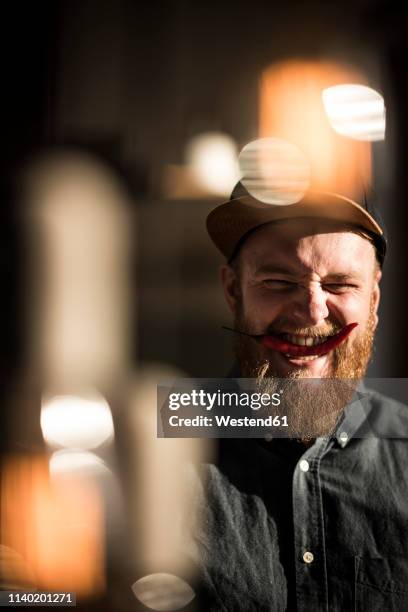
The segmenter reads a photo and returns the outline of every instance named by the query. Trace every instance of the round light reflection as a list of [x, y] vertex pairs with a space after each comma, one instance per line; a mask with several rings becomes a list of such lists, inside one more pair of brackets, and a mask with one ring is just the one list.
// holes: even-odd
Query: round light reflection
[[323, 91], [322, 96], [325, 110], [332, 128], [339, 134], [355, 139], [365, 141], [377, 141], [384, 140], [386, 123], [384, 99], [377, 91], [366, 86], [355, 84], [345, 84], [327, 88]]
[[85, 474], [98, 475], [108, 474], [110, 471], [103, 460], [92, 452], [86, 451], [64, 450], [57, 451], [51, 456], [49, 465], [51, 477], [63, 474], [67, 474], [75, 472], [80, 472]]
[[174, 575], [165, 573], [156, 573], [141, 578], [132, 585], [132, 589], [137, 599], [145, 606], [154, 610], [172, 612], [184, 607], [196, 596], [193, 590], [184, 580]]
[[44, 439], [51, 445], [71, 448], [88, 449], [96, 448], [114, 437], [114, 430], [111, 412], [108, 403], [101, 397], [95, 397], [67, 396], [54, 396], [44, 402], [41, 411], [41, 426]]
[[213, 195], [225, 196], [230, 194], [238, 179], [237, 156], [237, 148], [234, 140], [226, 134], [215, 132], [209, 132], [197, 136], [190, 141], [186, 150], [186, 161], [195, 180], [200, 187], [209, 193]]
[[293, 144], [277, 138], [263, 138], [248, 143], [242, 150], [239, 156], [239, 167], [242, 183], [251, 195], [262, 202], [277, 205], [286, 205], [295, 203], [301, 200], [310, 184], [310, 165], [305, 157], [298, 147]]

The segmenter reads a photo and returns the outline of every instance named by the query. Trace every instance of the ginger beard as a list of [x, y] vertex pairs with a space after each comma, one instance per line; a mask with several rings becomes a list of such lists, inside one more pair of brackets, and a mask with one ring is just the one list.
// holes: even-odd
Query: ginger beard
[[[283, 377], [272, 365], [271, 350], [264, 347], [255, 340], [247, 336], [237, 334], [235, 349], [242, 377], [256, 379], [256, 388], [259, 392], [271, 394], [283, 390], [281, 405], [274, 412], [288, 417], [288, 428], [284, 431], [285, 437], [293, 437], [305, 440], [328, 435], [333, 432], [346, 405], [350, 402], [358, 383], [364, 376], [372, 354], [375, 328], [374, 295], [371, 300], [370, 315], [364, 330], [359, 330], [354, 338], [349, 337], [339, 346], [329, 352], [329, 359], [323, 375], [320, 379], [310, 379], [306, 368], [296, 367]], [[292, 332], [309, 336], [332, 335], [340, 330], [342, 326], [333, 322], [327, 323], [324, 329], [298, 328]], [[238, 330], [254, 333], [249, 318], [244, 316], [241, 300], [237, 308], [234, 326]]]

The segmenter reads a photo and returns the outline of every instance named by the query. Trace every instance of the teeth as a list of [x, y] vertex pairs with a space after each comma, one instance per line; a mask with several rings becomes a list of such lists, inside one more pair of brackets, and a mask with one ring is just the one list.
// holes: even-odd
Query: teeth
[[300, 360], [305, 361], [311, 361], [316, 359], [320, 357], [318, 355], [308, 356], [301, 356], [303, 357], [298, 356], [294, 356], [289, 354], [285, 354], [285, 357], [292, 359]]
[[312, 337], [296, 335], [286, 334], [285, 339], [290, 343], [302, 346], [312, 346], [323, 343], [327, 338], [326, 336]]

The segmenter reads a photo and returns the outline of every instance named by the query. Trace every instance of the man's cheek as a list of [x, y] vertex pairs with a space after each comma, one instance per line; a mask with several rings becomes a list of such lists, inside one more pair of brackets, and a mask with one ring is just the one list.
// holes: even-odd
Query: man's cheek
[[252, 329], [259, 333], [263, 333], [273, 322], [276, 318], [276, 304], [270, 300], [268, 301], [265, 300], [261, 301], [253, 301], [244, 303], [244, 314], [245, 318], [250, 324]]

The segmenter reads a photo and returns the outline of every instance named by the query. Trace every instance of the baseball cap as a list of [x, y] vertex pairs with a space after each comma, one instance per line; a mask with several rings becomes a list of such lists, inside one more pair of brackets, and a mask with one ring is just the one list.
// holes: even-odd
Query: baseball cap
[[276, 205], [263, 202], [250, 194], [239, 181], [233, 191], [229, 200], [218, 206], [210, 212], [207, 218], [207, 229], [211, 239], [228, 261], [232, 260], [245, 240], [251, 232], [260, 226], [272, 222], [300, 218], [316, 218], [337, 221], [343, 221], [365, 231], [371, 239], [376, 250], [377, 259], [382, 267], [386, 252], [387, 244], [384, 224], [377, 209], [373, 203], [373, 197], [369, 198], [366, 193], [361, 193], [361, 204], [354, 200], [339, 194], [329, 192], [310, 190], [296, 203], [287, 205]]

